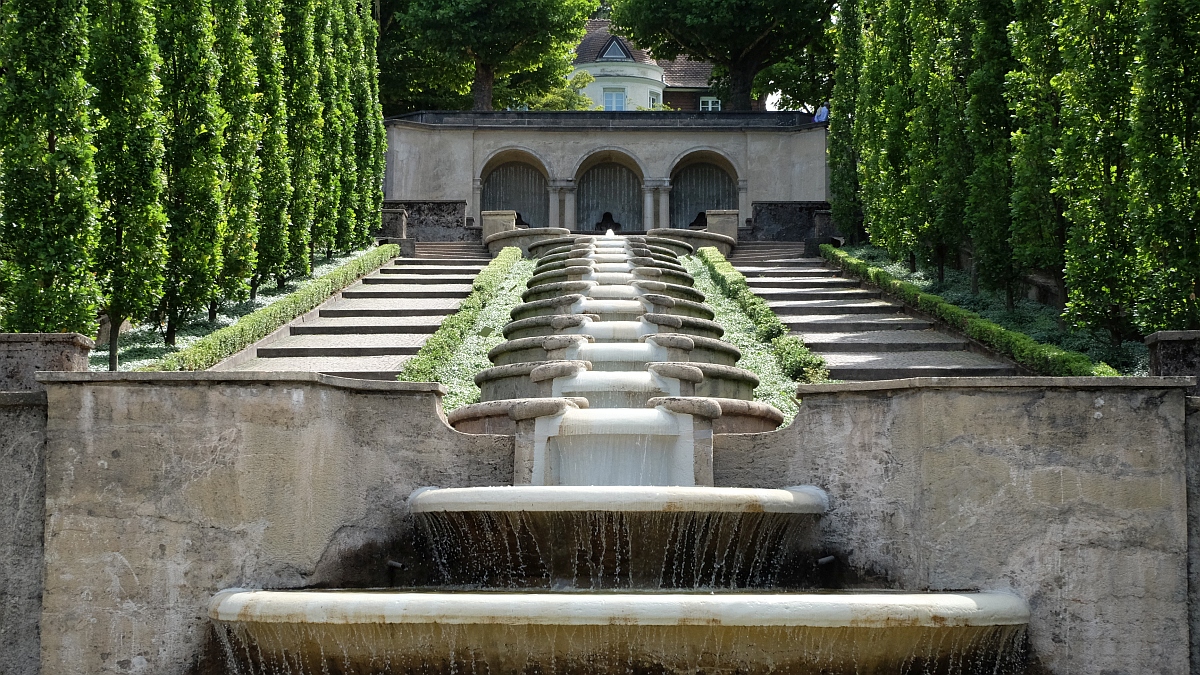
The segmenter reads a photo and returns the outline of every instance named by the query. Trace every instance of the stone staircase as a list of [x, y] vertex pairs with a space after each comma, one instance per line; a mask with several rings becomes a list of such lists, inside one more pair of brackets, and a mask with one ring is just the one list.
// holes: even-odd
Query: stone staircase
[[741, 242], [728, 260], [746, 277], [750, 288], [764, 299], [791, 331], [802, 338], [811, 350], [826, 358], [832, 380], [880, 380], [912, 377], [1003, 376], [1018, 374], [1013, 366], [994, 357], [970, 351], [970, 343], [965, 339], [937, 330], [932, 322], [906, 315], [903, 305], [882, 299], [880, 291], [863, 288], [859, 281], [841, 276], [820, 258], [807, 257], [803, 242]]
[[416, 258], [398, 258], [338, 293], [312, 312], [295, 320], [277, 334], [227, 361], [219, 370], [256, 371], [304, 371], [367, 379], [394, 379], [406, 361], [414, 355], [448, 315], [452, 314], [471, 291], [473, 279], [492, 259], [480, 243], [432, 242], [416, 244]]

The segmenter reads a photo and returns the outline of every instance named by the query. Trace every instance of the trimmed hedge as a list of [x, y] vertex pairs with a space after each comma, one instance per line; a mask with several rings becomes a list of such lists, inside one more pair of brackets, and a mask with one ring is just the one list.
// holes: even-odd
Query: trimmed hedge
[[924, 292], [914, 284], [897, 279], [889, 273], [828, 244], [824, 244], [819, 248], [823, 257], [840, 266], [844, 272], [879, 286], [884, 292], [900, 299], [905, 303], [941, 320], [968, 336], [1005, 355], [1038, 374], [1050, 376], [1119, 376], [1118, 372], [1106, 363], [1095, 363], [1084, 354], [1037, 342], [1026, 334], [1007, 329], [968, 310], [948, 302], [939, 296]]
[[800, 338], [788, 334], [788, 329], [764, 300], [751, 290], [744, 276], [734, 268], [715, 247], [702, 247], [695, 253], [709, 271], [715, 284], [729, 297], [737, 302], [754, 323], [757, 337], [762, 341], [771, 344], [785, 375], [795, 380], [803, 382], [820, 382], [828, 380], [828, 372], [824, 359], [810, 351]]
[[273, 303], [241, 318], [234, 324], [213, 332], [181, 350], [143, 367], [138, 371], [193, 371], [207, 369], [265, 337], [295, 318], [311, 310], [324, 302], [335, 293], [399, 255], [399, 245], [387, 244], [378, 247], [320, 277], [309, 282]]
[[401, 381], [427, 382], [436, 381], [435, 372], [439, 365], [452, 358], [460, 346], [473, 329], [481, 312], [498, 294], [501, 283], [522, 256], [520, 248], [507, 247], [475, 277], [472, 293], [461, 303], [457, 312], [445, 320], [438, 329], [424, 344], [416, 355], [405, 363], [397, 379]]

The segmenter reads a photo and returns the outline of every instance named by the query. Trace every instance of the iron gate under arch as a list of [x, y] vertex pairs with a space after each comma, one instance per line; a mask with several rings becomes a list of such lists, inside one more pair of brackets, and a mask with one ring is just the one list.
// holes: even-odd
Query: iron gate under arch
[[727, 172], [716, 164], [708, 163], [696, 163], [684, 167], [674, 175], [671, 182], [670, 203], [670, 228], [686, 228], [702, 213], [709, 210], [735, 210], [739, 208], [737, 184]]
[[592, 167], [579, 179], [577, 189], [577, 224], [580, 231], [593, 231], [603, 221], [604, 213], [611, 213], [613, 221], [620, 224], [622, 232], [641, 231], [643, 226], [642, 182], [632, 170], [614, 162], [605, 162]]
[[545, 227], [549, 225], [549, 201], [546, 177], [534, 167], [526, 163], [514, 161], [502, 164], [486, 176], [483, 182], [481, 200], [481, 211], [507, 210], [517, 211], [523, 221], [532, 227]]

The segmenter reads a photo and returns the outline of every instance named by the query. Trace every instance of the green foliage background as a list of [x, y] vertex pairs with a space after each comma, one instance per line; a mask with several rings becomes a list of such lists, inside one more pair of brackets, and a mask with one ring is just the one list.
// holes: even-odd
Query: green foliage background
[[1053, 281], [1066, 323], [1105, 335], [1114, 346], [1156, 330], [1200, 328], [1200, 231], [1197, 224], [1200, 111], [1200, 3], [1196, 0], [849, 0], [839, 3], [835, 85], [830, 128], [831, 193], [836, 221], [850, 234], [863, 222], [873, 244], [886, 248], [894, 258], [943, 270], [969, 257], [973, 285], [1007, 293], [1010, 309], [1023, 281], [1031, 275]]

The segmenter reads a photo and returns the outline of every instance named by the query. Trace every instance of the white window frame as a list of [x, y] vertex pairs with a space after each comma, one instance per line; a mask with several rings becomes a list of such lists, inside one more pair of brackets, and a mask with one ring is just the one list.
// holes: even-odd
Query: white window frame
[[661, 92], [657, 91], [651, 90], [648, 97], [649, 108], [654, 108], [662, 104], [662, 96]]
[[626, 106], [627, 90], [624, 88], [605, 87], [602, 92], [603, 100], [603, 106], [605, 111], [626, 111]]
[[715, 97], [701, 97], [700, 102], [700, 110], [706, 112], [721, 112], [721, 102], [719, 98]]

